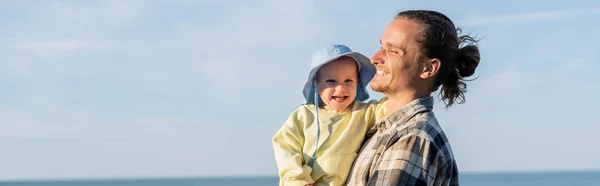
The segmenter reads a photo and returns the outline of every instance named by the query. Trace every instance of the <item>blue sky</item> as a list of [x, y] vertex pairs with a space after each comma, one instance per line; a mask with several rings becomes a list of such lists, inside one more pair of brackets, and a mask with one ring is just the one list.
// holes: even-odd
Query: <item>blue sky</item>
[[[418, 8], [438, 10], [448, 15], [465, 32], [481, 36], [482, 61], [476, 73], [480, 78], [468, 84], [467, 103], [444, 110], [440, 101], [436, 107], [436, 114], [451, 141], [461, 172], [577, 170], [600, 170], [600, 149], [595, 138], [600, 130], [594, 111], [600, 103], [600, 76], [595, 72], [600, 66], [594, 61], [600, 57], [597, 45], [600, 41], [600, 2], [589, 0], [569, 1], [513, 0], [488, 2], [469, 0], [449, 1], [340, 1], [272, 0], [244, 1], [239, 0], [207, 1], [146, 1], [104, 0], [96, 1], [8, 1], [0, 5], [0, 83], [0, 95], [0, 179], [116, 178], [122, 177], [276, 175], [271, 143], [272, 136], [293, 109], [302, 102], [301, 87], [306, 78], [313, 50], [328, 44], [340, 42], [370, 57], [377, 50], [383, 29], [397, 11]], [[383, 94], [373, 93], [372, 98], [379, 99]]]

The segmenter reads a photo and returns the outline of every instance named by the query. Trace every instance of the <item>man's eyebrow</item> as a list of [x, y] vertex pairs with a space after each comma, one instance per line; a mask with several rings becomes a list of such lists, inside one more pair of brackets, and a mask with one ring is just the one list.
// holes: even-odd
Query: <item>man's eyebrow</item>
[[380, 40], [380, 44], [393, 47], [398, 49], [402, 49], [404, 48], [397, 45], [392, 44], [388, 42], [385, 42], [385, 45], [382, 40]]

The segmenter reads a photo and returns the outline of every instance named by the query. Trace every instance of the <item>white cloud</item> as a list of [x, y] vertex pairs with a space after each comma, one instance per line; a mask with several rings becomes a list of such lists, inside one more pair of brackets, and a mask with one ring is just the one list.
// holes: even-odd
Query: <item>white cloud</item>
[[143, 13], [148, 13], [143, 11], [146, 5], [144, 1], [140, 0], [110, 0], [106, 1], [102, 1], [98, 7], [99, 11], [103, 13], [100, 17], [104, 18], [112, 24], [115, 24], [119, 26], [132, 27], [137, 25], [136, 22], [143, 17]]
[[591, 59], [580, 58], [579, 59], [575, 59], [569, 62], [567, 62], [564, 69], [568, 71], [576, 71], [584, 69], [587, 67], [589, 67]]
[[584, 9], [567, 10], [555, 11], [544, 11], [532, 12], [516, 13], [501, 15], [485, 17], [480, 17], [472, 19], [460, 20], [456, 21], [459, 25], [464, 26], [482, 26], [504, 24], [510, 24], [523, 23], [543, 21], [555, 19], [567, 18], [580, 16], [591, 15], [596, 15], [600, 14], [600, 8], [588, 8]]
[[57, 56], [63, 54], [72, 52], [76, 52], [89, 47], [88, 43], [84, 42], [85, 41], [67, 39], [67, 40], [43, 41], [21, 42], [11, 44], [9, 47], [14, 50], [19, 50], [31, 52], [35, 53], [37, 55], [48, 57], [53, 56]]

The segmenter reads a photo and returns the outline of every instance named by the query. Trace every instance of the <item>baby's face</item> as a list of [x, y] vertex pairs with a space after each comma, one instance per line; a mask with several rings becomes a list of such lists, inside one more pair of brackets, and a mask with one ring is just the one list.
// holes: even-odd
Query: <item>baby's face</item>
[[317, 79], [318, 87], [320, 96], [324, 103], [327, 110], [344, 110], [352, 103], [356, 96], [358, 81], [358, 72], [357, 63], [353, 58], [347, 57], [342, 57], [321, 67], [318, 72]]

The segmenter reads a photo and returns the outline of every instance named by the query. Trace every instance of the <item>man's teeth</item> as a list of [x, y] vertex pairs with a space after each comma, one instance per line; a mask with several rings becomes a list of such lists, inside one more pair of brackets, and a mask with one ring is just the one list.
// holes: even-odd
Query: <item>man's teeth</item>
[[385, 75], [386, 73], [385, 72], [381, 70], [377, 70], [377, 75]]

